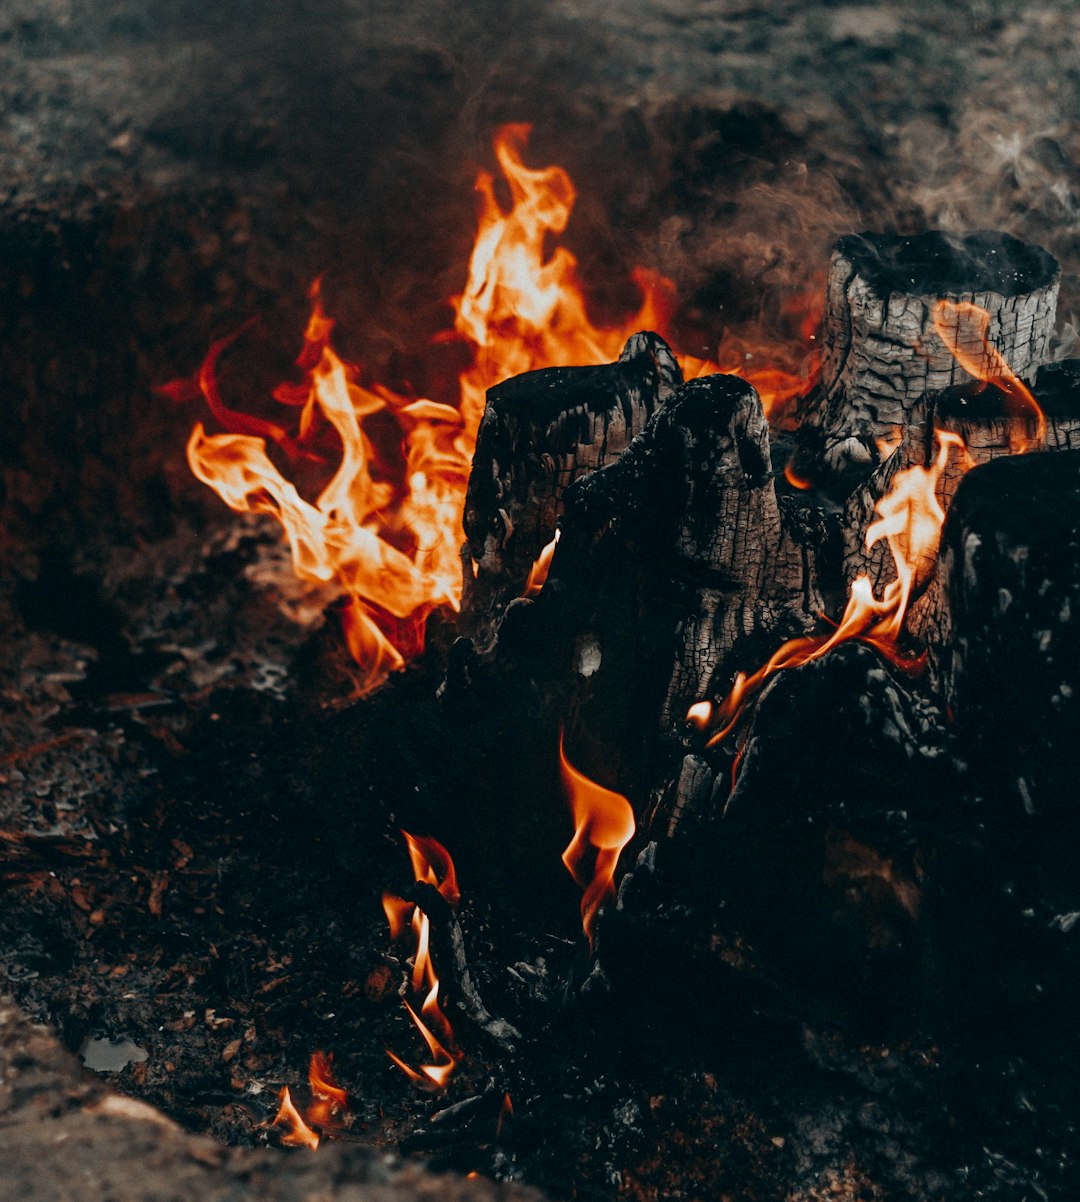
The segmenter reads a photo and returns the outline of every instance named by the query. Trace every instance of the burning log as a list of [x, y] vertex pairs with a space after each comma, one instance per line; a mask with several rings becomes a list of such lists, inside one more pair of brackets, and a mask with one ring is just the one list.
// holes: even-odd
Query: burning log
[[814, 977], [815, 987], [833, 993], [841, 965], [849, 1003], [864, 985], [845, 975], [858, 962], [873, 976], [883, 972], [895, 983], [914, 976], [922, 943], [927, 868], [958, 826], [955, 770], [947, 753], [944, 715], [923, 690], [895, 671], [870, 647], [849, 642], [819, 659], [777, 676], [763, 691], [736, 762], [734, 786], [724, 805], [728, 775], [719, 775], [712, 804], [724, 817], [708, 829], [696, 827], [696, 839], [708, 842], [724, 892], [755, 941], [782, 962]]
[[[1080, 362], [1070, 361], [1040, 367], [1034, 389], [1035, 407], [1018, 414], [1007, 391], [996, 384], [967, 384], [924, 398], [917, 421], [907, 429], [899, 446], [852, 495], [846, 503], [843, 521], [843, 573], [848, 583], [861, 573], [869, 576], [878, 595], [895, 575], [894, 561], [882, 542], [868, 549], [864, 539], [881, 499], [891, 491], [899, 473], [914, 466], [929, 467], [937, 454], [935, 430], [952, 440], [953, 450], [944, 458], [935, 493], [944, 517], [963, 477], [971, 468], [1026, 450], [1050, 451], [1080, 448]], [[945, 619], [941, 611], [945, 601], [933, 571], [932, 557], [920, 567], [913, 606], [906, 622], [909, 631], [924, 643], [936, 640], [935, 630]]]
[[842, 237], [834, 252], [827, 285], [821, 384], [804, 406], [803, 424], [816, 430], [818, 460], [843, 493], [854, 479], [865, 477], [880, 460], [878, 440], [894, 445], [899, 434], [917, 420], [925, 394], [997, 373], [978, 369], [989, 361], [990, 349], [971, 345], [967, 369], [935, 324], [935, 304], [944, 297], [953, 305], [974, 304], [989, 314], [989, 339], [1012, 371], [1027, 380], [1047, 357], [1061, 274], [1057, 262], [1044, 250], [995, 231], [982, 231], [959, 237], [933, 231], [907, 238], [871, 233]]
[[549, 584], [536, 606], [558, 612], [564, 639], [573, 646], [575, 746], [582, 746], [586, 770], [597, 776], [614, 764], [634, 764], [660, 728], [680, 727], [688, 705], [725, 681], [734, 648], [806, 629], [809, 598], [816, 609], [812, 565], [784, 518], [773, 482], [768, 429], [757, 392], [736, 376], [712, 375], [679, 387], [617, 462], [579, 481], [567, 494], [561, 541], [554, 557]]
[[[969, 473], [958, 488], [943, 536], [937, 572], [946, 601], [930, 655], [944, 698], [956, 714], [956, 732], [974, 780], [972, 792], [989, 802], [990, 817], [1010, 839], [1039, 832], [1040, 857], [1057, 861], [1071, 887], [1075, 880], [1076, 816], [1071, 800], [1080, 769], [1080, 747], [1075, 736], [1080, 718], [1080, 645], [1073, 616], [1080, 613], [1080, 451], [1000, 459]], [[1038, 498], [1038, 519], [1033, 521], [1032, 498]]]
[[509, 602], [524, 592], [531, 568], [554, 537], [565, 491], [577, 478], [613, 462], [642, 429], [655, 410], [683, 379], [678, 363], [665, 342], [653, 333], [637, 333], [628, 340], [617, 362], [605, 366], [543, 369], [513, 377], [491, 389], [477, 438], [464, 515], [465, 532], [463, 622], [482, 644], [490, 640], [492, 626]]

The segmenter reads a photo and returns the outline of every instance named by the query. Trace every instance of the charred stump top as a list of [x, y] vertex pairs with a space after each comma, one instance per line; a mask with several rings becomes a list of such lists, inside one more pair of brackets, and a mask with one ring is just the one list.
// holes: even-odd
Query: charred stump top
[[[1044, 250], [1002, 233], [984, 230], [960, 237], [932, 230], [913, 237], [868, 233], [842, 238], [835, 248], [826, 289], [821, 386], [804, 406], [804, 421], [818, 431], [820, 459], [826, 475], [837, 478], [839, 493], [845, 493], [879, 462], [878, 439], [892, 439], [911, 423], [924, 396], [973, 379], [935, 330], [932, 308], [939, 299], [975, 304], [989, 315], [988, 340], [1016, 375], [1029, 380], [1047, 356], [1054, 325], [1060, 270], [1055, 259]], [[989, 349], [976, 345], [963, 347], [969, 358], [986, 365], [985, 377], [994, 375]]]

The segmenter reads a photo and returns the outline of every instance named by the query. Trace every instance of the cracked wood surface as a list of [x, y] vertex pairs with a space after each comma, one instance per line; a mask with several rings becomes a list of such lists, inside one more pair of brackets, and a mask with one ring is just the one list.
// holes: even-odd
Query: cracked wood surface
[[[843, 574], [848, 586], [858, 573], [869, 575], [877, 596], [896, 574], [893, 560], [884, 540], [868, 551], [864, 539], [880, 499], [888, 492], [899, 472], [914, 465], [928, 466], [937, 454], [934, 428], [956, 433], [964, 442], [967, 451], [951, 451], [935, 493], [947, 515], [961, 481], [972, 468], [1016, 455], [1019, 442], [1036, 437], [1035, 420], [1009, 414], [1006, 398], [993, 385], [979, 389], [961, 387], [924, 399], [918, 418], [908, 428], [899, 447], [847, 500], [843, 524]], [[1033, 390], [1046, 418], [1045, 435], [1032, 452], [1047, 453], [1080, 449], [1080, 361], [1070, 360], [1040, 368]], [[915, 597], [907, 619], [907, 629], [921, 642], [932, 645], [941, 642], [949, 623], [943, 609], [947, 604], [940, 574], [935, 569], [936, 556], [929, 556], [918, 570]]]
[[[617, 462], [581, 481], [568, 494], [562, 537], [552, 567], [552, 580], [583, 595], [580, 629], [598, 646], [599, 668], [588, 685], [597, 702], [611, 690], [621, 693], [638, 674], [641, 658], [652, 660], [661, 727], [678, 728], [690, 703], [728, 685], [734, 649], [746, 640], [781, 635], [806, 624], [807, 583], [802, 548], [785, 526], [773, 482], [768, 428], [757, 392], [739, 377], [718, 375], [690, 382], [677, 389]], [[603, 703], [587, 707], [592, 715], [603, 710]], [[598, 577], [593, 565], [607, 565]]]
[[577, 479], [614, 461], [642, 429], [655, 410], [682, 380], [681, 370], [666, 343], [655, 334], [642, 332], [630, 337], [616, 363], [597, 367], [551, 368], [514, 377], [490, 390], [474, 453], [465, 510], [464, 585], [463, 613], [466, 629], [484, 643], [492, 636], [493, 624], [512, 598], [522, 595], [531, 567], [554, 534], [567, 488]]
[[[933, 328], [930, 309], [937, 298], [975, 303], [990, 315], [990, 339], [1016, 374], [1029, 381], [1047, 356], [1054, 325], [1061, 270], [1049, 254], [1006, 235], [985, 231], [961, 238], [932, 232], [905, 239], [873, 234], [843, 237], [834, 250], [828, 278], [822, 338], [822, 375], [820, 392], [806, 408], [803, 421], [820, 428], [822, 458], [827, 471], [842, 478], [868, 474], [880, 459], [876, 440], [891, 439], [914, 421], [924, 395], [972, 380]], [[989, 364], [982, 347], [964, 347], [977, 362]]]

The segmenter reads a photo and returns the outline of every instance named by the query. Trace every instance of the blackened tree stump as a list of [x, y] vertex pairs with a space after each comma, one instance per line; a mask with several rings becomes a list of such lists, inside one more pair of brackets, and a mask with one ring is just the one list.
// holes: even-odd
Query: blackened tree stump
[[[933, 328], [933, 304], [941, 298], [975, 304], [990, 314], [989, 338], [1015, 374], [1028, 381], [1047, 356], [1054, 325], [1060, 274], [1056, 261], [1043, 250], [1001, 233], [985, 231], [958, 237], [935, 231], [908, 238], [872, 233], [842, 237], [834, 252], [827, 285], [820, 388], [804, 407], [803, 422], [818, 428], [820, 459], [826, 473], [848, 484], [869, 472], [880, 459], [877, 440], [893, 441], [912, 422], [925, 395], [972, 379]], [[980, 346], [964, 347], [976, 362], [990, 363]]]
[[523, 593], [530, 570], [546, 544], [553, 538], [567, 487], [581, 476], [613, 462], [641, 430], [661, 402], [682, 380], [681, 370], [667, 345], [655, 334], [639, 333], [630, 338], [616, 363], [605, 366], [545, 369], [514, 377], [490, 390], [476, 445], [465, 508], [463, 627], [481, 643], [487, 642], [507, 602]]
[[662, 730], [680, 729], [690, 703], [728, 687], [736, 649], [805, 631], [810, 619], [806, 597], [817, 599], [803, 550], [785, 526], [774, 485], [767, 424], [757, 392], [739, 377], [716, 375], [683, 384], [665, 403], [617, 462], [580, 480], [567, 492], [561, 539], [538, 608], [560, 609], [565, 644], [573, 646], [572, 668], [577, 678], [572, 709], [584, 770], [604, 772], [639, 760], [638, 746]]
[[1080, 510], [1080, 450], [1000, 459], [969, 473], [958, 487], [944, 532], [938, 566], [946, 600], [930, 651], [943, 697], [956, 713], [956, 728], [980, 792], [997, 798], [1014, 815], [1066, 823], [1078, 834], [1074, 789], [1080, 776]]

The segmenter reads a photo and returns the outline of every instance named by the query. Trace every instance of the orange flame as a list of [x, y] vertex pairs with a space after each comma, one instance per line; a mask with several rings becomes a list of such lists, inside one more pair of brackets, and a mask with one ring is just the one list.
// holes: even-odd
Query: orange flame
[[523, 595], [529, 597], [536, 595], [541, 591], [547, 579], [556, 546], [560, 536], [561, 531], [557, 528], [552, 538], [542, 549], [540, 554], [531, 569], [526, 583], [526, 587]]
[[[433, 1062], [415, 1069], [387, 1048], [387, 1056], [416, 1084], [425, 1089], [444, 1088], [461, 1057], [444, 1045], [454, 1046], [453, 1030], [439, 1003], [439, 982], [430, 953], [430, 920], [420, 907], [388, 894], [383, 894], [383, 907], [390, 924], [392, 937], [396, 939], [403, 933], [406, 923], [410, 926], [417, 942], [410, 982], [415, 995], [426, 991], [419, 1015], [407, 1000], [402, 1002], [429, 1049]], [[452, 859], [441, 843], [431, 837], [418, 837], [402, 831], [406, 840], [415, 879], [435, 886], [453, 909], [460, 903], [460, 892]], [[437, 1028], [442, 1038], [437, 1037], [432, 1027]]]
[[308, 1123], [324, 1128], [339, 1125], [335, 1119], [335, 1114], [348, 1109], [348, 1094], [334, 1081], [331, 1064], [331, 1057], [321, 1051], [317, 1051], [312, 1054], [309, 1067], [308, 1079], [314, 1100], [308, 1108], [305, 1116]]
[[[621, 852], [635, 832], [636, 826], [632, 807], [623, 795], [598, 785], [569, 763], [565, 754], [563, 737], [560, 733], [559, 755], [563, 786], [575, 824], [574, 836], [562, 855], [563, 862], [583, 893], [581, 908], [583, 928], [592, 949], [595, 945], [595, 926], [598, 912], [614, 895], [614, 875]], [[589, 853], [595, 850], [595, 859]], [[593, 860], [591, 871], [587, 866]]]
[[343, 1109], [347, 1108], [348, 1096], [345, 1090], [338, 1085], [334, 1079], [331, 1064], [332, 1057], [321, 1051], [316, 1051], [312, 1055], [309, 1067], [309, 1082], [314, 1095], [326, 1100]]
[[[916, 579], [933, 563], [945, 514], [935, 491], [953, 448], [966, 449], [962, 439], [952, 432], [934, 430], [939, 452], [930, 467], [916, 465], [897, 473], [888, 492], [876, 504], [877, 519], [867, 528], [865, 542], [868, 551], [884, 538], [892, 556], [897, 576], [885, 586], [881, 599], [875, 598], [869, 577], [860, 573], [851, 584], [847, 605], [838, 625], [829, 636], [806, 636], [787, 641], [751, 676], [738, 672], [732, 690], [715, 713], [723, 727], [708, 741], [710, 746], [724, 739], [738, 722], [745, 707], [775, 673], [820, 658], [842, 642], [856, 638], [871, 645], [893, 662], [908, 667], [912, 661], [903, 655], [898, 643]], [[692, 715], [701, 703], [691, 707]]]
[[496, 1130], [496, 1141], [501, 1138], [504, 1128], [508, 1121], [512, 1123], [514, 1116], [514, 1109], [510, 1094], [506, 1092], [500, 1106]]
[[1021, 437], [1012, 431], [1012, 448], [1015, 454], [1030, 451], [1043, 443], [1046, 435], [1045, 415], [1030, 390], [1010, 367], [1001, 353], [989, 340], [990, 315], [985, 309], [973, 303], [939, 299], [932, 306], [931, 317], [936, 332], [962, 368], [975, 379], [993, 383], [1011, 402], [1015, 415], [1033, 419], [1035, 424], [1034, 438]]
[[812, 481], [808, 478], [799, 474], [795, 469], [793, 461], [789, 460], [786, 464], [784, 470], [784, 477], [791, 486], [799, 490], [804, 491], [811, 489], [813, 485]]
[[403, 831], [406, 841], [415, 878], [419, 882], [425, 882], [435, 887], [454, 910], [460, 902], [460, 892], [452, 859], [443, 845], [431, 837], [413, 836]]
[[[235, 511], [271, 514], [281, 523], [290, 547], [294, 573], [305, 582], [345, 599], [341, 614], [349, 651], [360, 666], [357, 694], [369, 692], [421, 650], [427, 615], [442, 605], [456, 611], [461, 602], [460, 525], [472, 454], [487, 389], [511, 375], [546, 366], [607, 363], [616, 357], [628, 335], [643, 328], [665, 335], [676, 307], [672, 284], [657, 274], [633, 272], [643, 296], [639, 311], [615, 327], [596, 327], [588, 316], [573, 254], [549, 243], [564, 232], [577, 194], [562, 167], [528, 168], [522, 161], [530, 126], [506, 125], [495, 135], [495, 154], [513, 201], [508, 212], [499, 205], [492, 175], [482, 172], [476, 184], [481, 198], [479, 226], [463, 292], [450, 300], [455, 312], [454, 331], [442, 336], [462, 340], [472, 354], [453, 405], [403, 396], [378, 383], [364, 384], [362, 367], [342, 361], [329, 345], [334, 324], [323, 308], [318, 281], [312, 288], [313, 308], [297, 363], [304, 380], [274, 389], [275, 402], [300, 412], [289, 425], [256, 417], [226, 406], [217, 383], [217, 363], [243, 330], [211, 345], [196, 384], [223, 432], [209, 435], [199, 422], [186, 444], [190, 469]], [[805, 390], [808, 373], [749, 369], [742, 346], [724, 347], [724, 369], [742, 373], [757, 386], [767, 409]], [[327, 447], [338, 447], [338, 468], [313, 502], [305, 498], [269, 457], [268, 441], [290, 458], [325, 462]], [[375, 413], [397, 425], [401, 451], [381, 455], [375, 433], [365, 422]], [[687, 378], [717, 370], [713, 361], [683, 358]], [[180, 381], [161, 390], [176, 400], [190, 394]]]
[[318, 1148], [321, 1138], [306, 1125], [292, 1101], [288, 1087], [283, 1087], [280, 1097], [280, 1106], [271, 1126], [284, 1128], [280, 1141], [287, 1146], [304, 1146], [314, 1150]]

